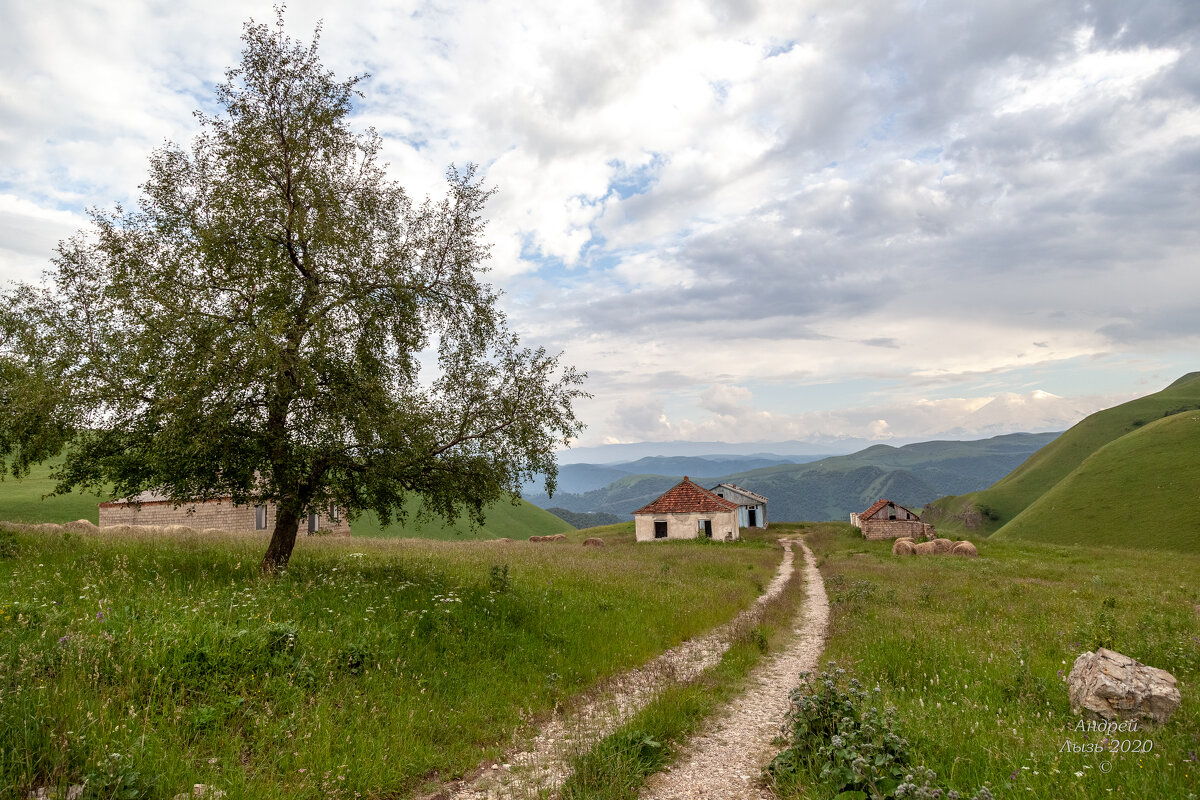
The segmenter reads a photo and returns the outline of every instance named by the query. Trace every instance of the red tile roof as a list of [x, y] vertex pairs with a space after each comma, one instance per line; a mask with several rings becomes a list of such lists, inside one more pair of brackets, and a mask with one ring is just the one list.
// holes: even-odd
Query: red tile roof
[[682, 481], [649, 504], [632, 513], [637, 514], [649, 514], [715, 512], [731, 511], [738, 509], [738, 504], [719, 497], [691, 481], [686, 476]]
[[906, 511], [919, 521], [920, 516], [906, 508], [886, 499], [880, 499], [867, 510], [858, 515], [860, 519], [867, 519], [886, 506], [893, 505]]

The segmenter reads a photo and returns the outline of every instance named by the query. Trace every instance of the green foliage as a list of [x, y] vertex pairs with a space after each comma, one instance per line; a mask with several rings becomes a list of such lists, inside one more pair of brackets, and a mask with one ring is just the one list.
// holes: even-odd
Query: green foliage
[[128, 756], [119, 752], [111, 752], [94, 765], [94, 769], [88, 772], [84, 778], [82, 800], [138, 800], [154, 796], [154, 782], [152, 778], [143, 774], [136, 766], [134, 760]]
[[[128, 496], [149, 489], [165, 490], [174, 501], [230, 495], [237, 503], [274, 502], [279, 512], [263, 568], [285, 567], [294, 545], [296, 525], [306, 511], [333, 503], [352, 512], [370, 508], [386, 526], [414, 494], [430, 517], [482, 519], [483, 508], [514, 495], [537, 472], [553, 491], [556, 447], [581, 432], [572, 407], [584, 376], [544, 351], [522, 348], [498, 307], [498, 293], [481, 279], [488, 253], [482, 213], [490, 195], [472, 167], [448, 169], [445, 199], [415, 203], [386, 174], [379, 135], [353, 132], [348, 123], [360, 78], [338, 81], [319, 61], [316, 38], [307, 46], [284, 35], [282, 9], [275, 25], [246, 24], [241, 62], [215, 90], [221, 114], [196, 113], [202, 130], [189, 149], [170, 143], [153, 152], [137, 208], [92, 212], [91, 229], [60, 243], [44, 286], [20, 285], [2, 297], [0, 320], [0, 468], [16, 472], [63, 451], [66, 458], [55, 472], [58, 488], [90, 487]], [[419, 353], [436, 352], [434, 375], [421, 375]]]
[[778, 782], [795, 781], [799, 776], [816, 774], [837, 793], [858, 792], [863, 797], [892, 797], [904, 777], [909, 763], [908, 742], [898, 734], [894, 709], [881, 707], [878, 688], [873, 693], [863, 689], [855, 677], [846, 679], [846, 671], [835, 666], [817, 676], [803, 674], [801, 686], [791, 692], [791, 708], [785, 720], [783, 731], [789, 746], [768, 765], [768, 773]]

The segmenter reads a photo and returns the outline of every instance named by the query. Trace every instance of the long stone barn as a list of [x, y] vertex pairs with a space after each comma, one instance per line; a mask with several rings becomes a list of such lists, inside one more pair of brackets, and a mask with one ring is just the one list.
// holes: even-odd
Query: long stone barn
[[[177, 505], [165, 496], [151, 491], [120, 501], [99, 503], [98, 523], [100, 527], [115, 525], [150, 526], [162, 527], [176, 525], [199, 529], [215, 529], [237, 532], [272, 531], [275, 525], [276, 509], [274, 504], [236, 505], [227, 497], [184, 505]], [[311, 513], [298, 524], [298, 534], [328, 533], [337, 536], [351, 536], [351, 528], [338, 506], [331, 506], [323, 513]]]
[[686, 475], [683, 480], [651, 503], [635, 511], [635, 537], [637, 542], [671, 539], [692, 539], [701, 537], [732, 541], [740, 538], [737, 503], [720, 497], [690, 480]]

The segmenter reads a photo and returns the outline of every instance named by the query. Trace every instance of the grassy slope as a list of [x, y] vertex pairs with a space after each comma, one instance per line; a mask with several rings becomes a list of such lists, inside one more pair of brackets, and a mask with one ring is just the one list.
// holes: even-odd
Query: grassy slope
[[[505, 502], [498, 503], [487, 509], [485, 522], [481, 529], [472, 531], [466, 518], [450, 524], [436, 518], [426, 522], [418, 522], [411, 512], [404, 525], [394, 522], [385, 528], [374, 513], [365, 513], [351, 524], [354, 537], [416, 538], [465, 541], [503, 538], [524, 539], [534, 535], [548, 535], [575, 530], [571, 524], [521, 499], [517, 505]], [[412, 503], [410, 511], [415, 512], [417, 505]]]
[[1021, 512], [994, 535], [998, 539], [1027, 539], [1056, 544], [1086, 544], [1176, 550], [1200, 554], [1200, 522], [1185, 509], [1194, 501], [1200, 481], [1200, 412], [1184, 412], [1156, 421], [1112, 441], [1086, 458], [1082, 464]]
[[1200, 372], [1193, 372], [1182, 377], [1161, 391], [1093, 414], [1035, 453], [1019, 467], [987, 489], [963, 495], [942, 498], [932, 504], [940, 519], [933, 520], [941, 527], [952, 528], [944, 523], [970, 505], [993, 509], [994, 519], [985, 520], [983, 533], [988, 534], [996, 531], [1069, 474], [1097, 449], [1143, 425], [1169, 414], [1200, 407]]
[[[573, 530], [570, 524], [523, 500], [516, 506], [506, 502], [498, 503], [487, 511], [485, 525], [480, 529], [472, 532], [466, 519], [450, 524], [437, 519], [427, 522], [417, 522], [414, 517], [418, 504], [410, 504], [408, 520], [404, 526], [394, 523], [386, 527], [381, 525], [376, 515], [369, 512], [351, 524], [355, 536], [398, 538], [410, 537], [449, 540], [473, 540], [503, 538], [526, 538], [533, 535], [547, 535]], [[95, 524], [98, 520], [98, 503], [105, 498], [75, 492], [62, 496], [44, 498], [55, 486], [49, 474], [54, 464], [49, 462], [34, 467], [28, 477], [18, 480], [8, 477], [0, 485], [0, 520], [25, 523], [63, 523], [83, 518]]]
[[54, 489], [54, 483], [49, 474], [57, 462], [48, 462], [32, 467], [28, 477], [17, 480], [8, 475], [0, 484], [0, 520], [27, 523], [49, 522], [58, 524], [83, 519], [96, 523], [98, 519], [98, 503], [104, 498], [76, 491], [62, 496], [42, 498]]
[[[889, 542], [868, 542], [845, 525], [843, 534], [817, 530], [805, 538], [817, 556], [833, 608], [824, 662], [837, 661], [869, 688], [880, 686], [879, 707], [894, 706], [916, 763], [926, 763], [952, 788], [971, 791], [987, 782], [997, 798], [1185, 798], [1200, 791], [1200, 766], [1195, 761], [1200, 724], [1195, 688], [1200, 680], [1200, 589], [1200, 555], [1132, 550], [1120, 556], [1111, 548], [1064, 547], [1024, 541], [981, 541], [978, 560], [948, 556], [892, 557]], [[1074, 754], [1062, 746], [1099, 743], [1106, 735], [1076, 730], [1063, 678], [1079, 654], [1102, 644], [1174, 674], [1182, 690], [1183, 704], [1167, 725], [1117, 735], [1118, 740], [1152, 740], [1152, 753]], [[831, 797], [815, 780], [794, 797], [815, 800]], [[1101, 772], [1105, 760], [1112, 772]]]

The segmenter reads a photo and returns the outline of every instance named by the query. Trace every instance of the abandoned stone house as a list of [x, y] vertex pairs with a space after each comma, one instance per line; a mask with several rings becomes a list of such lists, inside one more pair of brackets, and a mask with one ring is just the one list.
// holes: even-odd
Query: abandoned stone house
[[760, 528], [765, 529], [767, 525], [766, 506], [768, 498], [731, 483], [721, 483], [709, 490], [723, 499], [730, 500], [738, 504], [738, 521], [740, 527]]
[[701, 537], [735, 541], [740, 535], [738, 520], [738, 503], [722, 498], [693, 482], [686, 475], [682, 481], [649, 504], [633, 512], [635, 519], [635, 537], [638, 542], [666, 539], [689, 539]]
[[921, 522], [920, 517], [909, 509], [886, 499], [880, 499], [864, 512], [850, 514], [850, 523], [861, 530], [865, 539], [884, 539], [908, 536], [918, 540], [934, 537], [934, 527]]
[[[235, 505], [229, 497], [180, 506], [161, 494], [150, 491], [122, 501], [100, 503], [98, 524], [102, 527], [112, 525], [166, 526], [179, 525], [199, 529], [214, 529], [251, 532], [274, 530], [276, 511], [275, 504]], [[351, 532], [349, 524], [337, 506], [331, 506], [322, 513], [311, 513], [298, 525], [298, 533], [314, 534], [325, 531], [338, 536], [350, 536]]]

